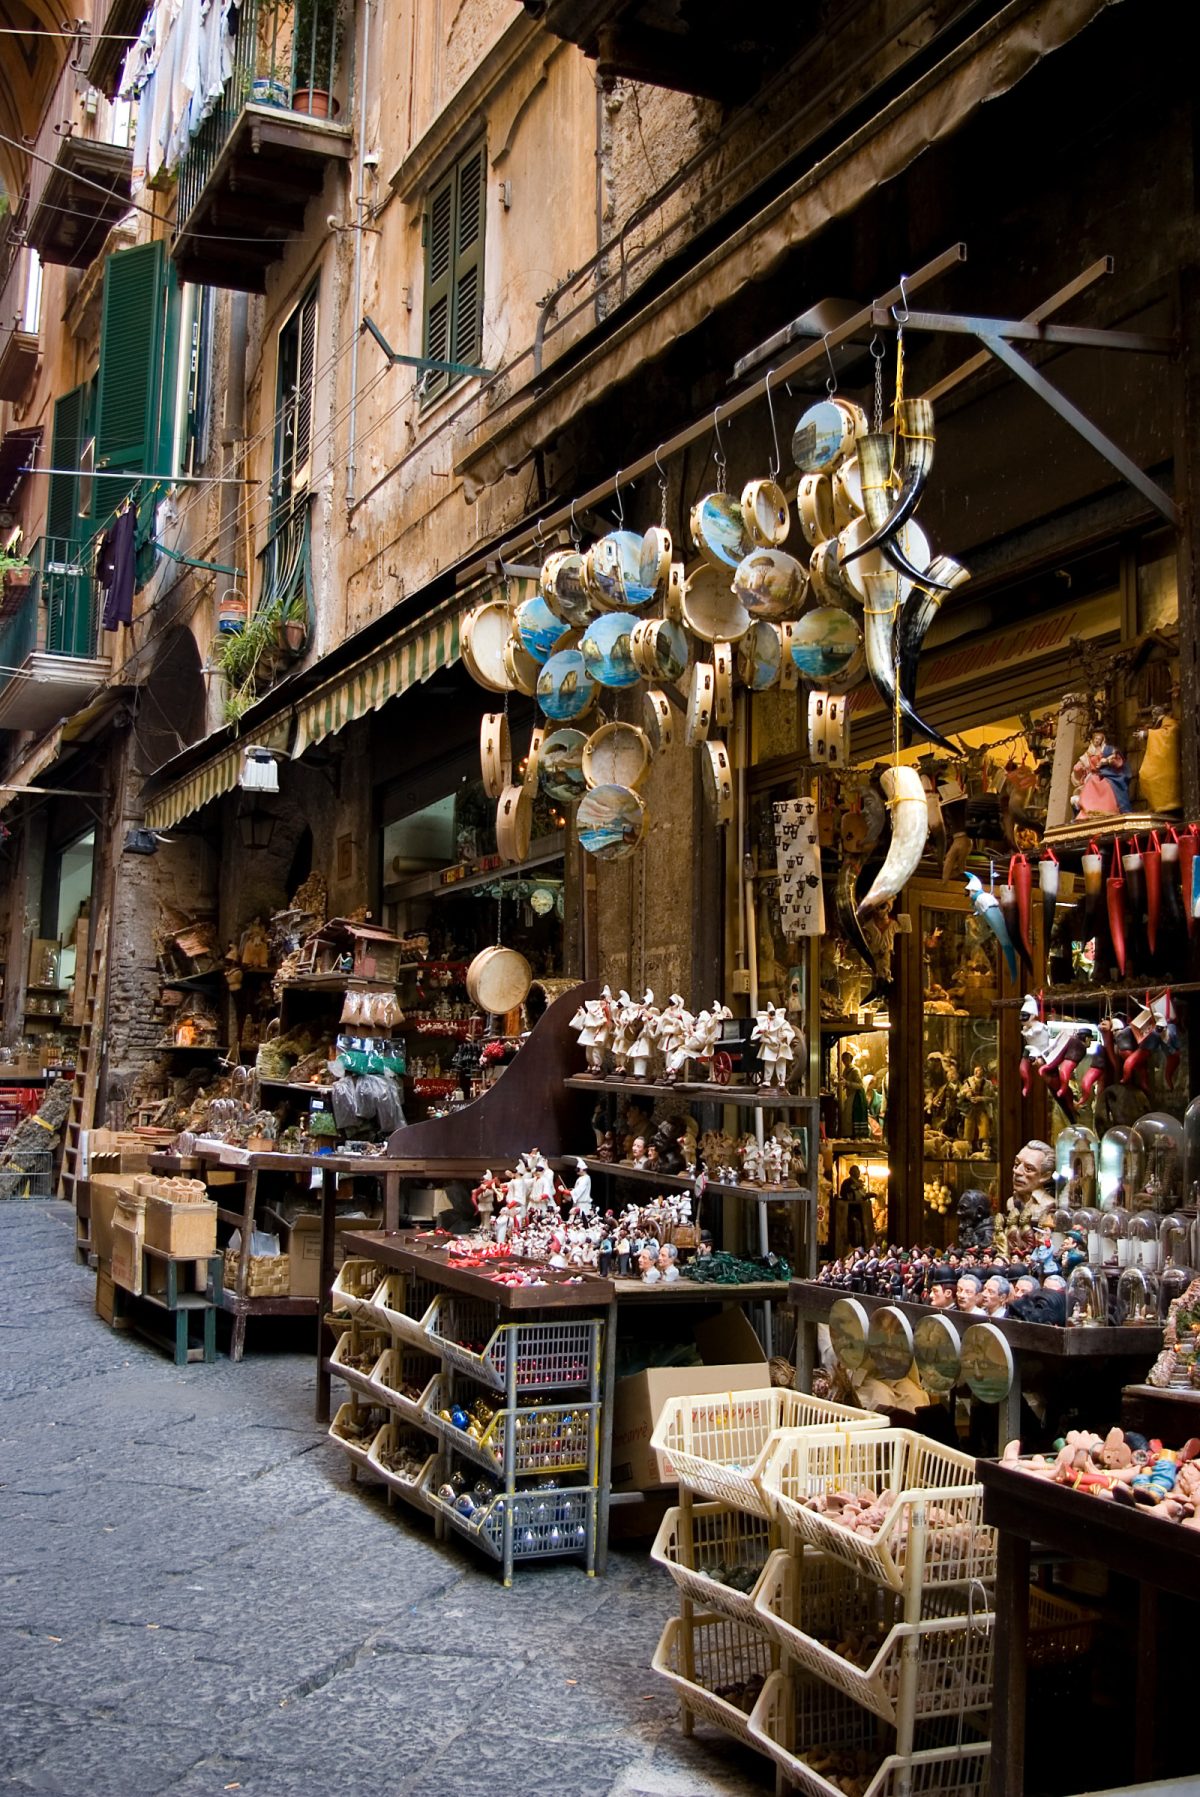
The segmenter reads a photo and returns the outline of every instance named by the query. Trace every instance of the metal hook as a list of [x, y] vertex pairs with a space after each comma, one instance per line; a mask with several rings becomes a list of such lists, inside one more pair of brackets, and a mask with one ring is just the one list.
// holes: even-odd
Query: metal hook
[[535, 548], [540, 551], [545, 548], [545, 540], [542, 527], [542, 519], [540, 516], [536, 522], [534, 536], [533, 540]]
[[619, 468], [615, 480], [615, 500], [619, 526], [623, 530], [625, 522], [623, 503], [621, 492], [621, 472]]
[[719, 418], [720, 406], [714, 407], [713, 420], [713, 425], [715, 437], [714, 462], [719, 472], [723, 473], [727, 465], [722, 443]]
[[893, 318], [897, 324], [902, 325], [908, 321], [910, 314], [907, 297], [906, 286], [907, 275], [901, 274], [899, 278], [899, 283], [901, 298], [901, 306], [893, 305], [891, 309]]
[[826, 393], [831, 398], [837, 391], [838, 383], [836, 372], [833, 362], [828, 340], [830, 333], [826, 333], [822, 339], [826, 354], [829, 368], [829, 374], [826, 380]]
[[581, 543], [581, 533], [577, 523], [575, 513], [576, 501], [573, 497], [570, 503], [570, 534], [573, 543], [577, 549]]
[[769, 369], [765, 378], [765, 394], [768, 406], [774, 446], [774, 458], [769, 467], [769, 471], [772, 481], [778, 481], [781, 464], [781, 456], [776, 421], [770, 387], [770, 382], [775, 370]]
[[659, 481], [660, 487], [666, 487], [668, 479], [665, 471], [662, 466], [660, 458], [662, 446], [660, 442], [654, 454], [654, 463], [659, 476]]

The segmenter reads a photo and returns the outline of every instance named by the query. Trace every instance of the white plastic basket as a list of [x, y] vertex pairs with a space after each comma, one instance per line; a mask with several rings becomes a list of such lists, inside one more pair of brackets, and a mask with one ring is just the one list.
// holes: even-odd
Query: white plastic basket
[[[340, 1406], [330, 1424], [329, 1437], [359, 1468], [369, 1473], [375, 1471], [370, 1462], [369, 1453], [379, 1429], [386, 1419], [374, 1406], [360, 1406], [351, 1400]], [[370, 1433], [350, 1438], [345, 1431], [361, 1421], [364, 1428], [370, 1426]]]
[[379, 1282], [382, 1271], [376, 1263], [368, 1259], [350, 1257], [345, 1260], [339, 1269], [332, 1285], [330, 1308], [333, 1312], [345, 1312], [353, 1316], [362, 1316], [367, 1310], [370, 1298]]
[[[691, 1543], [688, 1547], [686, 1511], [676, 1506], [666, 1512], [651, 1550], [651, 1559], [666, 1568], [682, 1593], [704, 1609], [753, 1626], [754, 1600], [774, 1543], [770, 1521], [722, 1503], [698, 1504], [691, 1510]], [[739, 1576], [736, 1585], [720, 1574], [732, 1572]]]
[[[920, 1749], [906, 1756], [885, 1751], [891, 1731], [840, 1693], [816, 1680], [774, 1672], [769, 1676], [749, 1721], [750, 1743], [769, 1756], [804, 1797], [843, 1797], [849, 1787], [865, 1797], [985, 1797], [991, 1744], [973, 1739]], [[955, 1725], [943, 1723], [938, 1731], [948, 1735]]]
[[[913, 1716], [917, 1720], [991, 1709], [994, 1614], [985, 1608], [967, 1617], [951, 1617], [911, 1624], [892, 1620], [899, 1601], [894, 1595], [853, 1576], [841, 1563], [812, 1553], [799, 1557], [782, 1551], [772, 1554], [757, 1588], [753, 1608], [761, 1627], [800, 1668], [831, 1685], [887, 1722], [897, 1722], [902, 1658], [906, 1646], [914, 1641], [918, 1664]], [[880, 1642], [865, 1666], [835, 1650], [826, 1636], [838, 1642], [859, 1631]]]
[[[769, 1512], [799, 1538], [900, 1591], [908, 1568], [920, 1584], [963, 1584], [972, 1580], [991, 1581], [995, 1571], [995, 1532], [982, 1523], [982, 1487], [974, 1481], [974, 1459], [906, 1430], [830, 1431], [784, 1432], [773, 1444], [759, 1481]], [[863, 1491], [877, 1494], [884, 1508], [883, 1520], [869, 1533], [860, 1533], [834, 1519], [842, 1512], [835, 1502], [826, 1510], [813, 1509], [810, 1502]], [[922, 1537], [919, 1572], [910, 1566], [910, 1541]]]
[[[372, 1371], [370, 1382], [373, 1393], [398, 1416], [413, 1424], [428, 1427], [427, 1404], [438, 1380], [438, 1364], [432, 1357], [409, 1355], [399, 1348], [393, 1347], [385, 1350]], [[406, 1395], [403, 1386], [419, 1384], [421, 1389], [416, 1396]]]
[[698, 1719], [713, 1724], [748, 1745], [757, 1746], [750, 1733], [750, 1716], [772, 1667], [772, 1648], [762, 1633], [721, 1615], [695, 1614], [690, 1622], [675, 1616], [667, 1622], [652, 1661], [652, 1668], [673, 1687], [684, 1710]]
[[[379, 1387], [373, 1381], [373, 1372], [386, 1345], [385, 1339], [381, 1334], [355, 1325], [342, 1333], [330, 1357], [330, 1371], [370, 1399], [381, 1401]], [[365, 1369], [348, 1364], [352, 1357], [360, 1357], [365, 1351], [370, 1353], [370, 1365]]]
[[782, 1387], [671, 1398], [664, 1404], [651, 1438], [651, 1447], [665, 1456], [664, 1475], [698, 1493], [763, 1516], [769, 1512], [757, 1484], [772, 1436], [779, 1430], [814, 1426], [886, 1429], [886, 1418]]
[[435, 1316], [434, 1301], [426, 1282], [399, 1272], [391, 1272], [379, 1283], [372, 1296], [371, 1311], [381, 1325], [389, 1329], [394, 1338], [425, 1351], [429, 1349], [428, 1329]]
[[408, 1428], [403, 1424], [393, 1420], [383, 1425], [374, 1438], [368, 1453], [370, 1467], [384, 1484], [410, 1502], [427, 1509], [423, 1487], [431, 1474], [436, 1456], [432, 1449], [432, 1444], [425, 1440], [424, 1445], [428, 1452], [412, 1478], [406, 1478], [385, 1463], [384, 1456], [394, 1450], [401, 1437], [424, 1440], [422, 1432]]

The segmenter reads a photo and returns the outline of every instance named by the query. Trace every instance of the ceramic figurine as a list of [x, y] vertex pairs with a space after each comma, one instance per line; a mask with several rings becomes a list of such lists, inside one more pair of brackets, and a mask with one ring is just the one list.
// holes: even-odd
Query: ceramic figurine
[[584, 1159], [576, 1157], [577, 1177], [570, 1191], [571, 1207], [569, 1215], [572, 1219], [579, 1216], [589, 1220], [592, 1212], [592, 1180]]
[[1072, 792], [1071, 807], [1077, 817], [1108, 816], [1129, 812], [1131, 808], [1130, 775], [1126, 758], [1120, 749], [1107, 741], [1103, 726], [1092, 730], [1085, 748], [1071, 770]]
[[786, 1091], [796, 1034], [784, 1011], [777, 1011], [773, 1003], [768, 1003], [765, 1010], [757, 1013], [751, 1040], [758, 1043], [763, 1069], [761, 1084], [765, 1087], [777, 1082], [781, 1092]]
[[1056, 1153], [1049, 1144], [1037, 1138], [1025, 1143], [1015, 1157], [1010, 1178], [1010, 1194], [1005, 1207], [1005, 1222], [1009, 1228], [1026, 1227], [1036, 1222], [1053, 1200], [1052, 1188]]
[[673, 1084], [679, 1079], [686, 1063], [684, 1044], [694, 1028], [694, 1018], [687, 1010], [680, 994], [672, 993], [657, 1022], [657, 1043], [663, 1062], [663, 1077], [666, 1083]]
[[642, 1282], [648, 1284], [656, 1284], [662, 1281], [663, 1276], [657, 1265], [657, 1253], [651, 1250], [647, 1245], [639, 1250], [637, 1260], [639, 1276]]
[[959, 1275], [955, 1288], [955, 1303], [958, 1310], [964, 1312], [973, 1312], [980, 1309], [980, 1297], [983, 1287], [983, 1283], [976, 1273], [964, 1272]]
[[497, 1182], [491, 1170], [487, 1169], [478, 1187], [474, 1188], [471, 1194], [472, 1202], [482, 1229], [487, 1230], [491, 1224], [500, 1194]]
[[612, 997], [607, 985], [600, 998], [586, 1001], [577, 1009], [568, 1026], [577, 1032], [578, 1043], [585, 1051], [586, 1076], [596, 1078], [602, 1077], [604, 1053], [609, 1033], [609, 1021], [605, 1005]]
[[612, 1006], [613, 1026], [610, 1046], [614, 1061], [613, 1078], [627, 1078], [629, 1053], [640, 1017], [640, 1007], [634, 1004], [626, 990], [621, 988]]
[[658, 1032], [660, 1014], [655, 1004], [653, 990], [647, 989], [639, 1006], [632, 1007], [635, 1013], [635, 1020], [630, 1026], [631, 1038], [627, 1051], [633, 1077], [641, 1082], [647, 1079], [650, 1062]]
[[672, 1243], [665, 1243], [660, 1248], [658, 1258], [658, 1268], [662, 1282], [667, 1283], [673, 1283], [679, 1280], [680, 1276], [678, 1265], [678, 1248]]

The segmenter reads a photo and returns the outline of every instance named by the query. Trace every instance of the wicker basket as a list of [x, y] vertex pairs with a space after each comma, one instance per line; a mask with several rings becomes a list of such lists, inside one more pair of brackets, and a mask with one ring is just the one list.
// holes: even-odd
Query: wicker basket
[[[277, 1256], [253, 1257], [247, 1262], [245, 1297], [252, 1298], [287, 1296], [290, 1290], [290, 1257], [286, 1253]], [[240, 1251], [226, 1249], [224, 1257], [224, 1282], [226, 1291], [236, 1292]]]

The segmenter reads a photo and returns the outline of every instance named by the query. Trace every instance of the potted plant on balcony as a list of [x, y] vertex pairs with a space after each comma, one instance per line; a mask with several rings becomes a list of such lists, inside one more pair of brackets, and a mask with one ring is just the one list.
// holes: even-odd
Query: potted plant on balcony
[[292, 110], [318, 118], [333, 118], [341, 108], [332, 92], [341, 36], [341, 0], [296, 0], [293, 51], [294, 86], [292, 96]]
[[288, 602], [279, 620], [278, 635], [280, 646], [293, 656], [299, 656], [305, 648], [308, 632], [307, 597], [302, 586]]
[[32, 582], [34, 570], [25, 558], [0, 551], [0, 585], [3, 603], [0, 608], [5, 615], [17, 609], [24, 598]]

